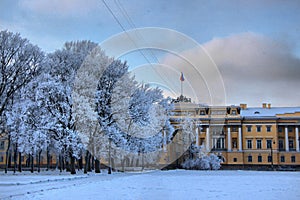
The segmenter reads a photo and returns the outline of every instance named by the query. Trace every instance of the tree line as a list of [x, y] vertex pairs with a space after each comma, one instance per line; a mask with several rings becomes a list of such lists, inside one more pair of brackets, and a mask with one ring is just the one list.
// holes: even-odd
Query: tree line
[[[8, 170], [9, 156], [13, 158], [13, 170], [22, 171], [22, 156], [26, 155], [32, 172], [34, 168], [34, 158], [40, 171], [41, 154], [47, 154], [47, 167], [53, 154], [57, 159], [56, 165], [60, 170], [68, 169], [72, 174], [76, 174], [75, 162], [81, 163], [80, 167], [88, 171], [92, 159], [95, 166], [96, 172], [100, 172], [100, 159], [109, 160], [113, 157], [123, 167], [128, 160], [143, 154], [147, 154], [147, 158], [143, 157], [143, 163], [157, 160], [157, 152], [161, 149], [163, 144], [169, 142], [174, 129], [170, 122], [171, 113], [173, 106], [170, 98], [165, 98], [160, 89], [151, 87], [146, 84], [139, 84], [129, 72], [127, 63], [107, 56], [103, 50], [95, 43], [87, 40], [66, 42], [62, 48], [52, 53], [45, 53], [37, 46], [30, 43], [28, 39], [21, 37], [19, 33], [13, 33], [6, 30], [0, 32], [0, 128], [1, 138], [5, 138], [9, 142], [6, 149], [5, 172]], [[82, 166], [82, 158], [84, 154], [86, 166]]]

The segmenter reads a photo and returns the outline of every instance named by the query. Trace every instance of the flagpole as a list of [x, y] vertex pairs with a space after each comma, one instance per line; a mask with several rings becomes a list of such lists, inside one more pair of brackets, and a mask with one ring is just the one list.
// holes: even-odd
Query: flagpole
[[179, 81], [181, 82], [181, 96], [183, 96], [183, 81]]
[[180, 79], [181, 83], [181, 96], [183, 96], [183, 86], [184, 76], [182, 72], [181, 73]]

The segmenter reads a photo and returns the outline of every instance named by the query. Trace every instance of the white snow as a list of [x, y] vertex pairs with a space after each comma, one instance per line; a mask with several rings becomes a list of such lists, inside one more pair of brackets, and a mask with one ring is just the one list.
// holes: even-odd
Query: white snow
[[196, 171], [174, 170], [172, 171], [157, 171], [146, 173], [116, 173], [112, 175], [105, 174], [107, 173], [86, 175], [83, 174], [74, 176], [65, 174], [57, 175], [46, 174], [38, 175], [4, 175], [2, 171], [0, 174], [0, 199], [99, 199], [286, 199], [293, 200], [300, 199], [300, 192], [299, 188], [300, 182], [300, 172], [273, 172], [251, 171]]
[[248, 108], [244, 110], [241, 110], [241, 116], [244, 117], [274, 117], [279, 114], [291, 113], [300, 112], [300, 107], [276, 107], [272, 108], [269, 108], [271, 109], [265, 108]]

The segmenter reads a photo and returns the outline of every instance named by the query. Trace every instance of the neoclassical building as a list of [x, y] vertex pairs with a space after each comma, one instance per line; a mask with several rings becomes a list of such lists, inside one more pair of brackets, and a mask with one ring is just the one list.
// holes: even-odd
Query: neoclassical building
[[299, 136], [300, 120], [300, 107], [272, 107], [271, 104], [263, 103], [261, 107], [247, 107], [247, 104], [241, 104], [238, 106], [226, 106], [214, 107], [191, 103], [188, 98], [187, 101], [175, 101], [175, 105], [174, 116], [172, 117], [175, 127], [179, 125], [180, 121], [179, 119], [185, 116], [189, 116], [193, 119], [195, 126], [195, 138], [194, 142], [196, 146], [204, 145], [207, 151], [219, 155], [223, 160], [223, 168], [266, 168], [273, 167], [285, 169], [286, 168], [300, 168]]

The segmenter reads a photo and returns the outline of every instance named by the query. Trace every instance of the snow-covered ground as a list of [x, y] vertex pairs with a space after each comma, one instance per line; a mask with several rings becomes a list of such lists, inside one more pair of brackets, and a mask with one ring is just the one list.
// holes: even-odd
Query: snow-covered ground
[[175, 170], [171, 171], [157, 171], [145, 173], [116, 173], [112, 175], [107, 175], [106, 173], [85, 175], [81, 174], [73, 176], [65, 173], [61, 174], [57, 173], [53, 174], [46, 172], [39, 174], [32, 175], [28, 174], [16, 175], [5, 175], [0, 171], [0, 199], [99, 199], [198, 199], [290, 199], [300, 199], [300, 172], [273, 172], [251, 171], [196, 171]]

